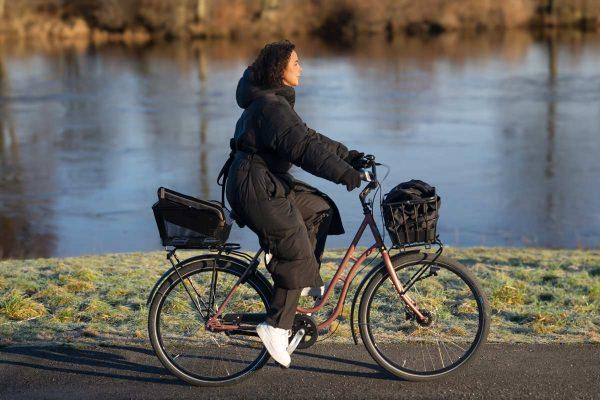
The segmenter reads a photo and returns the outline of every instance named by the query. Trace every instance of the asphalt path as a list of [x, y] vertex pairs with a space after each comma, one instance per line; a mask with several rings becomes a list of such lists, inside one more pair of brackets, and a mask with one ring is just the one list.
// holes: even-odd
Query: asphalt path
[[507, 398], [548, 399], [600, 399], [600, 345], [532, 345], [486, 344], [477, 359], [452, 376], [432, 382], [420, 383], [401, 381], [385, 373], [370, 357], [362, 345], [318, 344], [307, 350], [299, 350], [293, 355], [291, 368], [287, 370], [277, 367], [272, 361], [245, 381], [232, 386], [217, 388], [193, 387], [179, 381], [165, 370], [147, 346], [93, 346], [34, 345], [0, 347], [0, 399], [226, 399], [247, 398], [300, 399], [323, 398], [359, 399], [370, 398], [419, 399]]

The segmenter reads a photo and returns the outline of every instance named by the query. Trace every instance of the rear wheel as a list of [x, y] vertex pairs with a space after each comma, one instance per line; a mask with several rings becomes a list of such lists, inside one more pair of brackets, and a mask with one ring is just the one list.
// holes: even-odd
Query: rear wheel
[[[175, 271], [162, 283], [152, 301], [149, 310], [149, 334], [154, 351], [164, 366], [177, 377], [194, 385], [209, 386], [219, 386], [240, 381], [265, 364], [268, 359], [268, 353], [258, 337], [247, 335], [231, 335], [224, 332], [212, 332], [205, 327], [208, 314], [213, 315], [237, 281], [248, 265], [239, 261], [225, 258], [196, 260], [178, 269], [183, 281]], [[237, 313], [266, 314], [271, 293], [270, 287], [255, 274], [238, 287], [222, 314]], [[211, 298], [211, 282], [214, 282], [214, 298]]]
[[392, 263], [401, 284], [409, 289], [405, 292], [416, 304], [420, 312], [427, 318], [422, 322], [404, 305], [385, 268], [374, 276], [363, 293], [359, 312], [360, 332], [364, 343], [371, 356], [385, 369], [394, 375], [408, 380], [419, 381], [434, 379], [455, 371], [473, 357], [487, 337], [489, 326], [489, 321], [487, 301], [471, 273], [457, 261], [441, 256], [435, 258], [434, 254], [418, 253], [393, 258]]

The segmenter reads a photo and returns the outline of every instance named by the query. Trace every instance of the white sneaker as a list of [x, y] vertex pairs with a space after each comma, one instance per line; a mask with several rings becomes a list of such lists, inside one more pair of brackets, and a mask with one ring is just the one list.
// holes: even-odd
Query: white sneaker
[[303, 288], [301, 292], [301, 296], [310, 296], [318, 298], [323, 296], [326, 290], [324, 285], [320, 287], [307, 287]]
[[265, 322], [263, 322], [257, 325], [256, 330], [258, 335], [274, 360], [284, 367], [288, 369], [291, 362], [290, 356], [287, 351], [288, 344], [289, 330], [274, 327]]

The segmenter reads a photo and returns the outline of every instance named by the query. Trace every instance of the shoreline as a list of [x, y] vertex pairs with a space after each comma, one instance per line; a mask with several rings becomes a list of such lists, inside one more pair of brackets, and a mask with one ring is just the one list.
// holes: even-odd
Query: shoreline
[[135, 0], [120, 2], [102, 2], [98, 0], [77, 0], [64, 4], [57, 0], [41, 0], [34, 2], [19, 0], [8, 2], [0, 0], [0, 36], [7, 40], [16, 39], [86, 41], [97, 44], [110, 43], [142, 44], [154, 41], [271, 38], [292, 38], [316, 36], [327, 41], [348, 45], [360, 37], [376, 35], [389, 39], [398, 35], [434, 36], [450, 32], [479, 32], [523, 29], [532, 31], [555, 30], [597, 31], [600, 27], [600, 4], [589, 4], [574, 0], [509, 0], [501, 2], [481, 2], [477, 0], [428, 0], [419, 2], [386, 0], [375, 3], [365, 0], [346, 1], [336, 0], [321, 4], [280, 0], [221, 3], [205, 0], [189, 1]]

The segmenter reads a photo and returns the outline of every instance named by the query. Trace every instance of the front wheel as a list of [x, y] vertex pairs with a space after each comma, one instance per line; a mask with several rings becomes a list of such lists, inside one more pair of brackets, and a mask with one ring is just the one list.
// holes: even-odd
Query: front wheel
[[471, 273], [460, 263], [446, 257], [423, 253], [415, 253], [393, 257], [392, 264], [402, 285], [407, 288], [406, 293], [426, 319], [421, 321], [402, 301], [388, 274], [387, 269], [383, 268], [373, 277], [362, 295], [359, 312], [360, 336], [368, 351], [378, 364], [393, 375], [412, 381], [423, 381], [437, 378], [455, 371], [473, 357], [487, 337], [489, 326], [488, 306], [484, 295]]
[[[206, 327], [207, 315], [213, 315], [242, 275], [248, 265], [240, 261], [225, 257], [216, 257], [208, 259], [202, 259], [179, 266], [179, 275], [175, 270], [161, 284], [151, 302], [148, 322], [149, 334], [154, 351], [164, 366], [177, 377], [191, 384], [203, 386], [219, 386], [240, 381], [264, 365], [268, 360], [267, 350], [257, 336], [247, 335], [234, 335], [223, 332], [210, 331]], [[266, 280], [255, 274], [239, 285], [229, 300], [223, 314], [240, 313], [266, 314], [271, 291]]]

